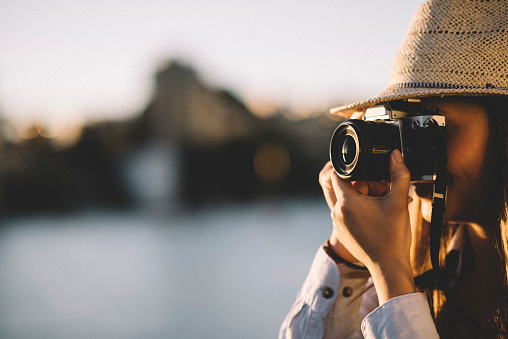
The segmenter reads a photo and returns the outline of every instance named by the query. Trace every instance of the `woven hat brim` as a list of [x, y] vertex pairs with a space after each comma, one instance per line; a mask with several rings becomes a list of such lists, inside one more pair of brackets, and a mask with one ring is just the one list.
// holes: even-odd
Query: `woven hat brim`
[[339, 115], [348, 118], [355, 112], [360, 111], [372, 106], [392, 101], [406, 99], [413, 99], [429, 97], [460, 96], [508, 96], [508, 89], [504, 88], [465, 88], [457, 89], [435, 88], [399, 88], [387, 90], [370, 99], [330, 109], [330, 113], [334, 115]]

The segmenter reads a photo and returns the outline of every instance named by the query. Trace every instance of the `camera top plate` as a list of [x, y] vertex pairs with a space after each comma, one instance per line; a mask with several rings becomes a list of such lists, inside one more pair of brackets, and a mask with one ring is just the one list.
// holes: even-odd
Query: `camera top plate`
[[444, 119], [439, 119], [439, 109], [436, 107], [426, 107], [421, 103], [420, 99], [409, 99], [403, 100], [389, 102], [379, 105], [373, 106], [367, 109], [362, 120], [371, 121], [377, 121], [396, 120], [408, 117], [421, 116], [436, 116], [436, 120], [440, 126], [444, 126]]

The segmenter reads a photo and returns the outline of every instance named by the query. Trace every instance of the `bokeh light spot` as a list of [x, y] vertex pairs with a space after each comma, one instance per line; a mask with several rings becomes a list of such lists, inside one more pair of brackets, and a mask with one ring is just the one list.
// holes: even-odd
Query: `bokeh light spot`
[[290, 156], [287, 148], [280, 144], [276, 143], [266, 143], [259, 147], [255, 154], [254, 161], [254, 168], [257, 175], [262, 181], [269, 183], [276, 183], [282, 181], [287, 174], [290, 168]]

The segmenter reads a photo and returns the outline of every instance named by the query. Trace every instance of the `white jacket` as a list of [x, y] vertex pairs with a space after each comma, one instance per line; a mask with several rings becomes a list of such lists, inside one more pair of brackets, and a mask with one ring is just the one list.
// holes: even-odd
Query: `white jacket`
[[415, 339], [422, 338], [439, 338], [431, 316], [426, 297], [421, 293], [412, 293], [393, 298], [379, 307], [377, 295], [373, 286], [367, 272], [349, 267], [344, 264], [336, 264], [334, 260], [328, 256], [322, 246], [318, 251], [304, 284], [298, 294], [294, 304], [282, 325], [279, 335], [279, 339], [288, 338], [407, 338]]

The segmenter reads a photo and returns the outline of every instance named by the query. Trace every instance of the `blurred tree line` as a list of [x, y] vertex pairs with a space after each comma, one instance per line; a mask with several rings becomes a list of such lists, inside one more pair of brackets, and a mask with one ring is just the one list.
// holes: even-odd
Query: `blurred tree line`
[[152, 96], [146, 108], [135, 117], [125, 121], [110, 121], [83, 126], [73, 142], [64, 146], [56, 144], [56, 140], [43, 135], [40, 126], [34, 126], [31, 136], [14, 141], [4, 136], [1, 143], [0, 184], [0, 208], [5, 215], [36, 212], [66, 212], [84, 208], [131, 208], [154, 205], [161, 209], [172, 206], [187, 207], [199, 204], [301, 195], [319, 195], [318, 173], [328, 158], [329, 138], [340, 121], [323, 112], [317, 112], [307, 119], [291, 120], [282, 107], [269, 118], [260, 118], [253, 114], [238, 97], [231, 92], [206, 85], [192, 68], [178, 61], [172, 61], [156, 73]]

